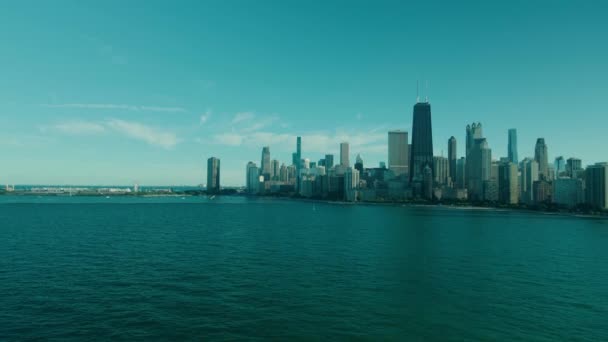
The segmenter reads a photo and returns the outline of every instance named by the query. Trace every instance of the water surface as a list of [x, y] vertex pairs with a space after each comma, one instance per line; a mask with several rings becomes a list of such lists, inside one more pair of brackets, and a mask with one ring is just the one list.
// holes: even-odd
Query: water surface
[[300, 339], [359, 339], [427, 341], [545, 341], [568, 340], [591, 341], [608, 340], [608, 221], [512, 211], [472, 210], [432, 207], [368, 206], [261, 199], [185, 197], [166, 198], [92, 197], [0, 197], [0, 340], [55, 339], [149, 340]]

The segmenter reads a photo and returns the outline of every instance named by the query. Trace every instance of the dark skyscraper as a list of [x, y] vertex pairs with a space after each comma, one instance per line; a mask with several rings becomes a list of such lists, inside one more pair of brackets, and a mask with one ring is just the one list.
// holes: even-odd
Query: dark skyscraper
[[449, 174], [450, 179], [451, 177], [452, 182], [455, 182], [456, 178], [456, 174], [457, 152], [457, 143], [456, 139], [453, 135], [448, 141], [448, 152]]
[[332, 154], [326, 154], [325, 157], [325, 166], [327, 170], [331, 169], [334, 165], [334, 155]]
[[271, 171], [271, 167], [270, 154], [269, 147], [263, 147], [261, 159], [261, 165], [260, 169], [261, 175], [265, 176], [264, 177], [264, 180], [270, 180]]
[[467, 125], [466, 130], [466, 148], [465, 157], [469, 158], [468, 157], [468, 156], [472, 148], [474, 147], [475, 143], [475, 139], [479, 139], [483, 138], [482, 126], [481, 123], [474, 123], [471, 125]]
[[413, 114], [412, 137], [412, 141], [410, 169], [410, 180], [420, 182], [424, 180], [424, 170], [427, 165], [432, 171], [433, 161], [432, 127], [431, 118], [431, 107], [428, 102], [420, 103], [421, 102], [414, 104]]
[[536, 143], [535, 150], [535, 157], [534, 159], [538, 162], [539, 166], [539, 179], [543, 180], [549, 178], [548, 166], [548, 149], [544, 138], [538, 138]]
[[210, 157], [207, 162], [207, 192], [215, 194], [215, 193], [219, 193], [220, 189], [220, 160], [214, 157]]
[[301, 166], [300, 163], [302, 158], [301, 149], [301, 137], [298, 136], [297, 139], [297, 147], [296, 154], [297, 159], [296, 159], [298, 164], [296, 166], [298, 170]]
[[508, 160], [512, 163], [518, 164], [518, 160], [517, 139], [517, 133], [516, 129], [509, 129], [508, 132]]

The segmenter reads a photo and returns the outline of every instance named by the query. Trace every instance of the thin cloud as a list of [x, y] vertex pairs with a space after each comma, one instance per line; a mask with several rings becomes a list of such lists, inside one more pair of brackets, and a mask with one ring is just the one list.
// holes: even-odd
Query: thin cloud
[[218, 134], [213, 136], [213, 142], [216, 144], [230, 146], [240, 146], [243, 142], [243, 136], [239, 134], [235, 133], [224, 133], [222, 134]]
[[151, 145], [158, 146], [169, 149], [178, 144], [178, 140], [174, 133], [161, 131], [152, 127], [136, 122], [120, 120], [121, 119], [112, 119], [107, 122], [107, 126], [115, 131], [133, 139], [143, 141]]
[[162, 112], [187, 112], [186, 108], [178, 107], [147, 106], [132, 105], [122, 104], [110, 104], [88, 103], [67, 103], [63, 104], [47, 104], [42, 106], [52, 108], [66, 108], [89, 109], [116, 110], [139, 111]]
[[243, 122], [252, 120], [255, 116], [256, 115], [252, 112], [240, 112], [236, 114], [232, 120], [232, 125], [237, 124]]
[[209, 119], [211, 115], [211, 111], [209, 110], [208, 109], [205, 113], [200, 116], [199, 123], [200, 125], [204, 125]]
[[51, 126], [51, 129], [58, 131], [62, 133], [74, 135], [86, 135], [99, 134], [105, 132], [105, 128], [102, 124], [93, 122], [79, 121], [69, 122], [61, 123]]

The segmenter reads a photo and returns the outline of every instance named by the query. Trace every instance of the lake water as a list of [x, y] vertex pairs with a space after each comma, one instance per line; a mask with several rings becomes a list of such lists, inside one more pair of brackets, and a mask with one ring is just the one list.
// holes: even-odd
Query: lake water
[[248, 339], [301, 340], [341, 339], [429, 341], [608, 341], [608, 220], [509, 211], [457, 209], [453, 208], [350, 205], [248, 198], [142, 198], [22, 197], [0, 196], [0, 341], [37, 339], [110, 340], [236, 340]]

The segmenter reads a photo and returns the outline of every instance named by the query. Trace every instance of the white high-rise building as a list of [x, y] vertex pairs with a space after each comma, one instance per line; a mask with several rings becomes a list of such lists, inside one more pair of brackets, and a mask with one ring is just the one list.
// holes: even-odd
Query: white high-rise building
[[397, 130], [388, 132], [388, 159], [389, 169], [393, 172], [396, 177], [403, 175], [408, 178], [409, 172], [409, 155], [408, 136], [408, 132]]

